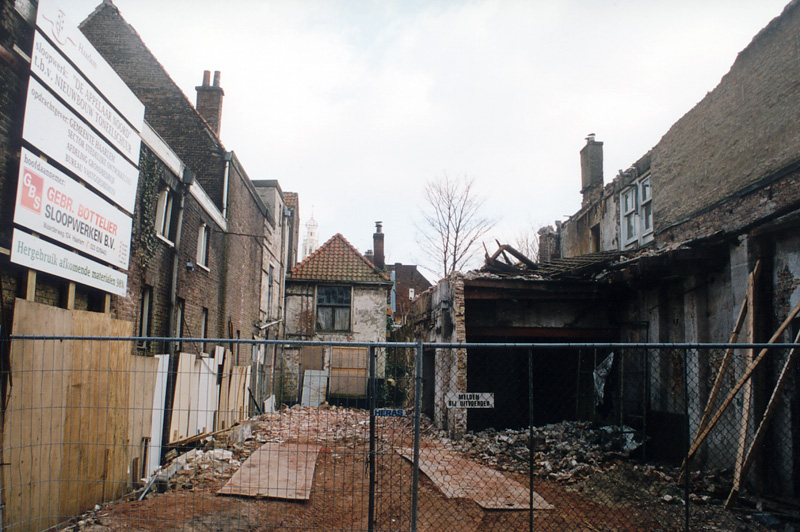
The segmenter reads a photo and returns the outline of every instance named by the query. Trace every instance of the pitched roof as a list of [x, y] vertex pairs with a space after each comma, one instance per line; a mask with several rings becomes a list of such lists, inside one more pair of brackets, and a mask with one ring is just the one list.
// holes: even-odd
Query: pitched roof
[[380, 271], [351, 245], [342, 235], [338, 233], [300, 263], [294, 267], [290, 273], [289, 279], [298, 280], [333, 281], [380, 283], [390, 283], [390, 278]]

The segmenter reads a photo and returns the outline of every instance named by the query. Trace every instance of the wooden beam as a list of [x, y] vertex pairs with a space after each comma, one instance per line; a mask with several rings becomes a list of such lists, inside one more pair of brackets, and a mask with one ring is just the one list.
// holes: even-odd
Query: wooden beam
[[75, 310], [76, 283], [72, 282], [68, 283], [67, 295], [66, 310]]
[[[726, 502], [724, 507], [729, 508], [737, 496], [741, 486], [742, 480], [746, 478], [750, 466], [754, 458], [754, 451], [760, 444], [764, 434], [766, 425], [768, 424], [775, 410], [778, 399], [788, 378], [791, 367], [798, 349], [793, 347], [788, 355], [780, 374], [777, 382], [755, 434], [752, 442], [735, 474], [732, 489]], [[800, 343], [800, 330], [794, 340], [795, 345]]]
[[[752, 391], [753, 385], [752, 378], [745, 383], [743, 392], [742, 413], [740, 420], [739, 437], [736, 459], [734, 466], [734, 487], [740, 483], [742, 466], [746, 452], [747, 436], [749, 425], [752, 406]], [[753, 343], [755, 339], [756, 314], [755, 307], [755, 286], [751, 276], [748, 281], [748, 291], [747, 298], [749, 307], [749, 311], [747, 319], [747, 338], [746, 343]], [[754, 350], [751, 348], [746, 350], [746, 361], [748, 365], [752, 363], [754, 354]]]
[[[759, 354], [748, 366], [744, 373], [731, 390], [723, 403], [705, 429], [698, 434], [687, 455], [687, 460], [691, 460], [696, 453], [699, 447], [719, 420], [738, 392], [744, 384], [752, 375], [755, 370], [770, 348], [766, 346]], [[768, 343], [772, 344], [776, 342], [800, 311], [800, 303], [798, 303], [790, 313], [789, 315], [770, 339]]]
[[503, 327], [481, 326], [471, 326], [467, 325], [467, 332], [468, 336], [483, 337], [539, 338], [561, 338], [595, 340], [612, 341], [615, 337], [614, 331], [607, 329], [585, 329], [575, 328], [571, 329], [563, 328], [537, 327]]
[[36, 270], [29, 269], [27, 274], [26, 291], [26, 300], [31, 301], [35, 301], [36, 286], [36, 282], [37, 274]]
[[104, 303], [104, 313], [106, 314], [110, 314], [111, 310], [111, 294], [106, 293], [108, 294], [105, 294]]

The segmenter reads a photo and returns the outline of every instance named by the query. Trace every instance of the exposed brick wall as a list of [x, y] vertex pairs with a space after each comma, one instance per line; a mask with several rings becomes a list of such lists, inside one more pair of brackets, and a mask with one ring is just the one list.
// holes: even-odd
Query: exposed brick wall
[[[725, 199], [799, 160], [800, 122], [797, 118], [797, 107], [800, 97], [800, 41], [797, 37], [797, 28], [800, 24], [800, 3], [796, 0], [786, 7], [783, 13], [756, 36], [748, 47], [740, 53], [729, 73], [724, 76], [718, 86], [690, 111], [670, 128], [653, 151], [652, 174], [655, 228], [657, 233]], [[800, 197], [800, 188], [795, 187], [790, 196], [796, 201]], [[727, 217], [730, 206], [724, 205], [720, 209]]]
[[226, 239], [223, 259], [226, 268], [224, 282], [226, 315], [221, 318], [227, 323], [228, 319], [232, 321], [234, 336], [238, 330], [242, 338], [250, 338], [258, 332], [257, 326], [259, 318], [263, 244], [265, 227], [265, 212], [247, 176], [234, 156], [231, 166], [229, 185], [229, 203], [236, 206], [228, 210], [229, 234]]
[[[229, 234], [224, 234], [190, 196], [186, 196], [183, 232], [178, 261], [178, 297], [185, 300], [186, 335], [200, 336], [203, 308], [208, 309], [208, 336], [249, 338], [258, 331], [261, 280], [262, 242], [265, 233], [264, 220], [265, 210], [243, 169], [234, 156], [230, 162], [226, 177], [226, 150], [217, 136], [149, 51], [131, 26], [126, 23], [115, 6], [106, 2], [81, 24], [81, 30], [146, 106], [145, 116], [147, 121], [163, 138], [196, 176], [198, 182], [221, 211], [227, 213]], [[211, 228], [208, 271], [197, 265], [193, 270], [186, 267], [187, 262], [196, 262], [197, 234], [203, 222]], [[167, 323], [162, 312], [169, 309], [169, 290], [163, 291], [158, 277], [157, 301], [167, 298], [167, 307], [158, 304], [158, 323]], [[171, 274], [171, 261], [158, 267]], [[224, 187], [227, 183], [227, 210], [223, 204]], [[248, 363], [247, 357], [238, 363]]]

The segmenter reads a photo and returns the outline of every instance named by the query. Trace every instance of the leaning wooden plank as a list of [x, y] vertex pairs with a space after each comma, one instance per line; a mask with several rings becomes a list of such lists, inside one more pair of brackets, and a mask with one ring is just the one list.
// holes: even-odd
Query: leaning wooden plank
[[216, 378], [216, 371], [214, 367], [213, 359], [203, 358], [199, 360], [199, 380], [197, 410], [196, 434], [200, 434], [207, 433], [213, 430], [214, 414], [216, 410], [217, 393]]
[[184, 438], [188, 436], [188, 427], [190, 403], [189, 404], [190, 384], [195, 355], [187, 353], [180, 353], [179, 357], [178, 372], [176, 380], [169, 437], [169, 442]]
[[229, 364], [229, 357], [223, 356], [223, 360], [221, 372], [220, 383], [218, 391], [219, 398], [215, 427], [215, 431], [223, 430], [229, 427], [227, 416], [228, 403], [230, 380], [230, 375], [228, 374]]
[[129, 394], [129, 402], [131, 406], [129, 413], [129, 444], [127, 463], [132, 464], [134, 460], [138, 458], [139, 469], [132, 471], [132, 478], [137, 479], [148, 476], [148, 464], [151, 458], [148, 442], [151, 436], [154, 411], [153, 407], [160, 359], [153, 356], [145, 356], [131, 355], [131, 364]]
[[[763, 416], [760, 422], [753, 439], [742, 461], [740, 468], [735, 472], [733, 486], [725, 505], [727, 509], [736, 498], [741, 487], [742, 479], [746, 478], [748, 471], [754, 457], [754, 450], [759, 446], [764, 435], [765, 428], [771, 419], [778, 401], [780, 395], [786, 383], [793, 362], [798, 348], [793, 348], [788, 355], [780, 374]], [[800, 333], [799, 331], [794, 341], [795, 344], [800, 343]]]
[[166, 395], [170, 355], [163, 354], [154, 356], [158, 359], [158, 367], [156, 375], [154, 375], [155, 386], [154, 399], [152, 405], [152, 411], [153, 413], [150, 434], [150, 441], [148, 454], [149, 458], [145, 477], [149, 477], [159, 466], [163, 435], [163, 430]]
[[[740, 478], [742, 465], [744, 461], [746, 452], [748, 430], [750, 425], [750, 416], [752, 408], [752, 395], [753, 383], [751, 378], [743, 386], [743, 395], [741, 415], [739, 421], [739, 438], [735, 463], [734, 466], [734, 486]], [[754, 339], [756, 322], [755, 317], [755, 285], [752, 275], [749, 279], [747, 297], [749, 308], [747, 323], [747, 338], [746, 343], [753, 343]], [[746, 362], [748, 365], [753, 361], [754, 350], [750, 348], [746, 350]]]
[[309, 500], [317, 457], [320, 447], [310, 444], [266, 443], [250, 456], [228, 482], [217, 494], [299, 500]]
[[[531, 493], [527, 487], [495, 470], [477, 463], [466, 457], [445, 449], [433, 448], [421, 448], [419, 461], [420, 469], [442, 492], [448, 498], [468, 498], [473, 500], [484, 509], [501, 510], [512, 510], [529, 509], [532, 501], [534, 510], [546, 510], [554, 508], [535, 492]], [[407, 460], [413, 462], [413, 448], [398, 448], [397, 452]]]
[[190, 436], [199, 433], [198, 428], [198, 413], [201, 407], [202, 400], [200, 390], [200, 383], [202, 367], [201, 357], [195, 357], [191, 370], [191, 377], [189, 381], [189, 410], [188, 423], [186, 432], [186, 436]]
[[[736, 395], [743, 385], [751, 376], [761, 361], [766, 355], [770, 348], [763, 348], [759, 354], [746, 369], [744, 373], [731, 390], [726, 398], [706, 428], [697, 436], [688, 453], [686, 460], [690, 460], [693, 458], [700, 446], [722, 416], [724, 412], [734, 399]], [[789, 315], [770, 339], [768, 343], [775, 343], [794, 319], [800, 311], [800, 303], [798, 303], [790, 313]]]

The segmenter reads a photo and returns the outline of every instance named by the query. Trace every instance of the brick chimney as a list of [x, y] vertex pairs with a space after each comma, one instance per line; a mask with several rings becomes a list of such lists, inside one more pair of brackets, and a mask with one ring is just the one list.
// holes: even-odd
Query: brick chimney
[[599, 142], [595, 140], [595, 134], [591, 133], [586, 138], [587, 143], [580, 152], [582, 187], [581, 192], [583, 197], [582, 205], [584, 206], [598, 198], [603, 187], [603, 142]]
[[213, 87], [210, 83], [210, 71], [205, 70], [203, 76], [203, 84], [196, 87], [197, 95], [196, 104], [196, 108], [200, 115], [205, 119], [217, 136], [220, 136], [222, 109], [222, 103], [224, 92], [220, 86], [220, 72], [215, 70], [214, 75]]
[[384, 240], [384, 235], [382, 232], [382, 222], [380, 221], [375, 222], [376, 227], [376, 231], [373, 235], [373, 252], [374, 256], [373, 263], [379, 270], [385, 270]]

